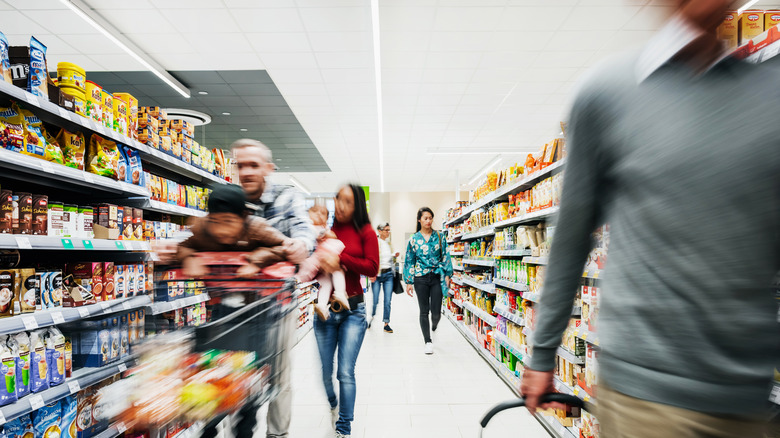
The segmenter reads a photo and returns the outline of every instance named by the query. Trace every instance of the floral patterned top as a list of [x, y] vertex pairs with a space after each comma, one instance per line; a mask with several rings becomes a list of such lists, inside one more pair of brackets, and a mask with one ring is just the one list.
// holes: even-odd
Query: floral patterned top
[[447, 243], [442, 234], [435, 230], [427, 241], [421, 232], [417, 232], [411, 237], [407, 246], [406, 256], [404, 264], [404, 283], [413, 285], [415, 277], [420, 277], [428, 274], [432, 272], [441, 275], [442, 282], [446, 276], [451, 278], [453, 271], [450, 254], [447, 249]]

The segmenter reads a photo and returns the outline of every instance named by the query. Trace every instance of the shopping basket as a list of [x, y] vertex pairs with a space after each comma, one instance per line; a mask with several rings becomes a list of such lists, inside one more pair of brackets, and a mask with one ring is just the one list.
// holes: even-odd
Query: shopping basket
[[[559, 403], [586, 410], [593, 412], [594, 408], [590, 403], [572, 395], [557, 393], [550, 393], [540, 396], [539, 405], [550, 403]], [[524, 397], [500, 403], [492, 407], [483, 417], [480, 423], [479, 437], [481, 438], [486, 427], [494, 416], [503, 411], [514, 408], [526, 406]]]

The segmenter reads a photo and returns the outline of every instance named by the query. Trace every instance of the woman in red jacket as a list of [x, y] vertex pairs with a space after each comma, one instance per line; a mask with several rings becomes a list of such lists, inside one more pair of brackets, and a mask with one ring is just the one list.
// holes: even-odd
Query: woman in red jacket
[[[352, 184], [341, 187], [335, 200], [335, 219], [332, 230], [345, 246], [341, 254], [324, 257], [321, 261], [321, 267], [327, 274], [342, 269], [345, 275], [347, 292], [350, 308], [337, 312], [330, 311], [328, 319], [324, 321], [315, 317], [314, 330], [322, 363], [323, 380], [336, 430], [336, 438], [350, 437], [356, 395], [355, 364], [368, 326], [365, 313], [365, 305], [359, 276], [374, 276], [379, 268], [378, 242], [368, 216], [364, 192], [360, 187]], [[340, 404], [336, 396], [333, 383], [333, 369], [335, 350], [339, 349], [337, 377], [339, 383]]]

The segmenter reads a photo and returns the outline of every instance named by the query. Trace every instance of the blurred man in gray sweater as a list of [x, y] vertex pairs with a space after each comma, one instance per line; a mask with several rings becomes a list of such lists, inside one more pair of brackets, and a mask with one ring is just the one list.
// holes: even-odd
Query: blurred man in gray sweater
[[604, 437], [761, 437], [774, 369], [780, 357], [778, 310], [771, 288], [772, 279], [780, 267], [780, 125], [777, 106], [780, 101], [780, 70], [776, 65], [755, 65], [724, 57], [715, 31], [732, 2], [727, 0], [678, 0], [678, 10], [668, 23], [642, 50], [610, 59], [590, 75], [581, 88], [572, 109], [568, 141], [569, 153], [559, 218], [533, 342], [533, 357], [524, 374], [521, 391], [533, 411], [541, 394], [551, 392], [556, 350], [566, 327], [590, 245], [590, 234], [602, 223], [609, 222], [611, 243], [600, 299], [599, 337], [601, 342], [598, 416]]

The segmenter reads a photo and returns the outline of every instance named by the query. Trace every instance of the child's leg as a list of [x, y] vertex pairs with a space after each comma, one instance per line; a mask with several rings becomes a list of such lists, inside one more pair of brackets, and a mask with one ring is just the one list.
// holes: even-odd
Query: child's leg
[[295, 277], [298, 281], [303, 283], [314, 280], [317, 276], [319, 269], [319, 256], [316, 252], [314, 254], [303, 261], [299, 266], [298, 272]]
[[339, 270], [332, 273], [331, 275], [333, 286], [333, 293], [334, 299], [347, 309], [350, 309], [347, 292], [346, 291], [346, 284], [344, 272]]
[[331, 293], [333, 288], [333, 284], [329, 276], [321, 274], [316, 277], [319, 284], [318, 298], [318, 302], [315, 306], [315, 311], [323, 321], [329, 319], [329, 302]]

